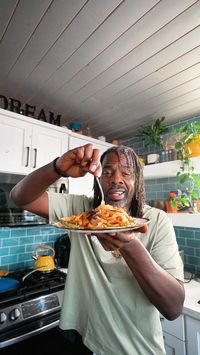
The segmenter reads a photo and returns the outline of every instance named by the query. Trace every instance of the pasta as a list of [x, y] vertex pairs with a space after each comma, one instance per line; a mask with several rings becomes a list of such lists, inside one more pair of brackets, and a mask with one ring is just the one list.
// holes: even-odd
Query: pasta
[[130, 226], [134, 226], [136, 223], [134, 217], [129, 216], [124, 208], [109, 205], [102, 204], [94, 209], [93, 209], [88, 213], [81, 213], [74, 215], [66, 217], [62, 217], [58, 223], [56, 223], [56, 226], [59, 227], [78, 229], [105, 229], [123, 227]]

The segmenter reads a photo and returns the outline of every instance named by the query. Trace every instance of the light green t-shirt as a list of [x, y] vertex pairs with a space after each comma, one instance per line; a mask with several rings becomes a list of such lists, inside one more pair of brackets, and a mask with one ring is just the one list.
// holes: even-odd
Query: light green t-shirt
[[[70, 258], [60, 322], [60, 329], [75, 329], [81, 334], [84, 344], [98, 355], [161, 355], [165, 354], [162, 331], [158, 310], [150, 302], [143, 292], [123, 258], [115, 258], [111, 252], [105, 251], [95, 236], [91, 237], [76, 233], [70, 233], [71, 247]], [[155, 261], [177, 279], [183, 280], [183, 264], [178, 252], [178, 247], [173, 226], [166, 213], [157, 209], [145, 205], [144, 216], [150, 219], [148, 232], [138, 236]], [[60, 217], [91, 210], [93, 201], [84, 196], [49, 193], [50, 217], [50, 223], [57, 221]]]

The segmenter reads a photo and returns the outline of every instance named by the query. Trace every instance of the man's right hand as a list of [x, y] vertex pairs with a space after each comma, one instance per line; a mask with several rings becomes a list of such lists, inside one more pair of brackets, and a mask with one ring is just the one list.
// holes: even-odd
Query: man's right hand
[[88, 172], [96, 176], [100, 176], [102, 170], [100, 160], [101, 153], [99, 149], [94, 148], [92, 144], [86, 144], [86, 145], [72, 149], [65, 153], [56, 161], [56, 165], [63, 174], [76, 178], [84, 176]]

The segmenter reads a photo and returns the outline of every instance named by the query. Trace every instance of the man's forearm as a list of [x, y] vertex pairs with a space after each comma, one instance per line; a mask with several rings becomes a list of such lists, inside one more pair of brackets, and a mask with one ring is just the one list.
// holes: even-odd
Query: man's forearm
[[172, 276], [164, 270], [156, 263], [142, 244], [138, 239], [134, 239], [127, 245], [123, 248], [120, 249], [121, 253], [129, 267], [133, 273], [141, 288], [152, 304], [160, 311], [162, 315], [171, 320], [177, 318], [181, 314], [185, 295], [183, 286]]
[[29, 204], [31, 202], [36, 199], [40, 196], [46, 191], [49, 186], [59, 179], [58, 175], [55, 171], [52, 162], [34, 171], [21, 180], [12, 190], [11, 193], [11, 197], [16, 204], [17, 205], [21, 206]]

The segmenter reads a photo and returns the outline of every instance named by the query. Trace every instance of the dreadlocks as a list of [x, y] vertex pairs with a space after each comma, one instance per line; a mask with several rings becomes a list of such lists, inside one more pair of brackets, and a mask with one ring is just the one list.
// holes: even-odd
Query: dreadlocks
[[[136, 217], [142, 217], [143, 215], [143, 209], [145, 201], [144, 181], [143, 174], [143, 168], [138, 158], [138, 157], [132, 148], [120, 145], [121, 146], [114, 146], [110, 148], [102, 154], [101, 159], [101, 163], [102, 163], [105, 157], [110, 153], [117, 153], [119, 157], [123, 155], [124, 156], [126, 157], [128, 165], [132, 167], [133, 167], [135, 176], [135, 193], [132, 199], [131, 208], [131, 214]], [[94, 181], [94, 203], [93, 207], [96, 208], [101, 202], [101, 194], [95, 178]]]

